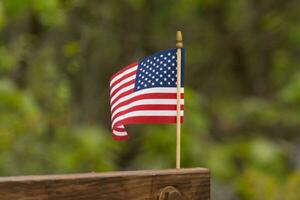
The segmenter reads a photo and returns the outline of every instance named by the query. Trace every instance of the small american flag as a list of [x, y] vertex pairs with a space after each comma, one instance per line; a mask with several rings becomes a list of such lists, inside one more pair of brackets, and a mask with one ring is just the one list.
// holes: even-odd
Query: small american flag
[[[112, 76], [110, 83], [110, 96], [112, 128], [113, 138], [117, 140], [123, 140], [129, 138], [124, 126], [124, 125], [131, 124], [138, 124], [142, 123], [147, 124], [157, 124], [176, 123], [177, 87], [177, 49], [172, 49], [168, 50], [162, 51], [145, 58], [126, 67]], [[182, 48], [181, 71], [181, 119], [181, 123], [183, 122], [184, 90], [184, 84], [183, 80], [184, 74], [184, 51]]]

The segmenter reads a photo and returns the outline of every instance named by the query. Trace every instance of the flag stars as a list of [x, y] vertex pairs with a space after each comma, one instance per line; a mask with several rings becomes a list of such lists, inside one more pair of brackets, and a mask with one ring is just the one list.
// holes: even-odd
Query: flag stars
[[176, 50], [172, 50], [170, 51], [162, 52], [155, 55], [156, 56], [151, 56], [146, 58], [141, 61], [139, 66], [136, 84], [136, 89], [139, 90], [155, 87], [176, 87], [176, 62], [177, 64], [176, 58], [177, 58], [176, 54]]

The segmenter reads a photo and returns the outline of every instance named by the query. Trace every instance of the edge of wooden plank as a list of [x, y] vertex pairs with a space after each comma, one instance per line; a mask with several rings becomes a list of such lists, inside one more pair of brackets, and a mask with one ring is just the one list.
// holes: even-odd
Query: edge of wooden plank
[[209, 169], [205, 168], [182, 168], [180, 169], [170, 169], [148, 170], [126, 171], [111, 172], [107, 172], [97, 173], [93, 172], [89, 173], [69, 174], [53, 175], [38, 175], [20, 176], [0, 177], [0, 183], [9, 182], [17, 182], [29, 181], [62, 180], [85, 179], [109, 178], [107, 177], [127, 177], [146, 176], [169, 175], [179, 175], [190, 174], [199, 173], [211, 175]]

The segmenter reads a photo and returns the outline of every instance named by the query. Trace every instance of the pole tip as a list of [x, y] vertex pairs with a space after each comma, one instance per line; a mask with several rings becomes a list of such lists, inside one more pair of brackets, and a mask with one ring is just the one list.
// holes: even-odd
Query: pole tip
[[178, 48], [182, 48], [183, 46], [183, 42], [182, 35], [181, 31], [177, 31], [176, 34], [176, 47]]

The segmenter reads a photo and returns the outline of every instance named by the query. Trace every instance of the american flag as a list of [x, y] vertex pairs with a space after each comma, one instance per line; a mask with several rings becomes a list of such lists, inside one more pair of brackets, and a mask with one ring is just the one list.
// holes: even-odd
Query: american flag
[[[177, 87], [177, 49], [172, 49], [168, 50], [162, 51], [151, 56], [147, 57], [124, 68], [112, 76], [110, 83], [110, 96], [112, 128], [113, 138], [117, 140], [123, 140], [129, 138], [124, 126], [124, 125], [131, 124], [153, 124], [176, 123]], [[184, 90], [184, 84], [183, 80], [184, 74], [184, 49], [182, 49], [181, 70], [181, 123], [183, 122]]]

